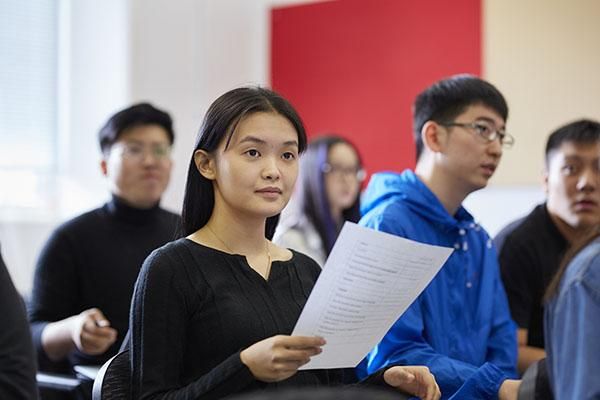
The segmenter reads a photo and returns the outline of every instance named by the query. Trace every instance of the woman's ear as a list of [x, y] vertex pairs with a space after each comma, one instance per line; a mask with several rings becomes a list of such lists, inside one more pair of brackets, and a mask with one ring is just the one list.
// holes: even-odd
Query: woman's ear
[[431, 152], [438, 153], [443, 151], [444, 145], [446, 140], [447, 132], [443, 127], [434, 121], [429, 120], [425, 123], [421, 131], [421, 137], [425, 148], [428, 148]]
[[204, 150], [196, 150], [194, 154], [194, 160], [196, 167], [201, 175], [210, 180], [214, 180], [216, 176], [215, 162], [213, 156]]

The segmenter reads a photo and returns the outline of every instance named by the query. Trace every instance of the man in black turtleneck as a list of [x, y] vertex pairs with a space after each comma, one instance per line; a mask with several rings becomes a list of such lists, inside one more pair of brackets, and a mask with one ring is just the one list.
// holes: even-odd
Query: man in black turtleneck
[[142, 263], [152, 250], [174, 239], [180, 223], [180, 217], [159, 207], [160, 199], [168, 184], [172, 165], [170, 153], [174, 138], [171, 118], [168, 114], [145, 103], [132, 106], [113, 115], [99, 132], [99, 140], [102, 153], [101, 170], [109, 183], [112, 199], [101, 207], [83, 214], [63, 224], [54, 231], [42, 251], [37, 264], [29, 313], [34, 344], [37, 351], [40, 370], [57, 372], [70, 372], [72, 366], [79, 364], [101, 364], [117, 353], [128, 329], [129, 306], [135, 281]]

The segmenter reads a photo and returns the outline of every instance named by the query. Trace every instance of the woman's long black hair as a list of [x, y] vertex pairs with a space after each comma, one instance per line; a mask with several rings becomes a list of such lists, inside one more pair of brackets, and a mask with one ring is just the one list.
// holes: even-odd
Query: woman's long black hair
[[[280, 95], [269, 89], [258, 87], [240, 87], [232, 90], [222, 95], [211, 104], [205, 116], [196, 139], [189, 166], [182, 211], [182, 230], [183, 236], [190, 235], [204, 226], [211, 217], [214, 207], [214, 195], [213, 182], [200, 174], [194, 160], [194, 153], [198, 150], [203, 150], [209, 153], [214, 152], [222, 141], [226, 140], [225, 149], [229, 146], [232, 136], [241, 120], [255, 113], [262, 112], [276, 113], [286, 118], [294, 127], [298, 135], [299, 152], [303, 152], [306, 148], [307, 139], [303, 123], [297, 112], [289, 102]], [[272, 239], [280, 214], [267, 218], [265, 235], [268, 239]]]

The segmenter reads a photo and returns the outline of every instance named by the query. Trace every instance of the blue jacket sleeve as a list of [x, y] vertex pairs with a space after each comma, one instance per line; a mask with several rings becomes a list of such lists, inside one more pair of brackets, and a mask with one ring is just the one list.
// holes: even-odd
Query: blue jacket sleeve
[[486, 363], [478, 368], [477, 372], [464, 382], [464, 384], [454, 394], [449, 400], [478, 399], [497, 399], [497, 394], [504, 379], [499, 380], [498, 377], [502, 377], [503, 375], [502, 371], [496, 366], [490, 363]]
[[497, 367], [489, 363], [479, 367], [446, 356], [439, 353], [428, 344], [423, 336], [424, 329], [420, 306], [417, 300], [392, 327], [380, 343], [359, 366], [358, 374], [362, 377], [384, 366], [397, 365], [426, 365], [435, 377], [442, 393], [442, 399], [447, 399], [465, 384], [460, 393], [477, 393], [479, 397], [469, 397], [484, 399], [495, 399], [500, 385], [507, 377], [505, 373]]

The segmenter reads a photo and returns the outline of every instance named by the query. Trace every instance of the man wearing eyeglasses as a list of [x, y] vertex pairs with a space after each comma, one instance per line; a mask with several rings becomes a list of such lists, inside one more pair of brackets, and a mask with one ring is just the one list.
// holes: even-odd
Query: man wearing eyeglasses
[[108, 183], [112, 199], [101, 207], [83, 214], [63, 224], [54, 231], [42, 251], [37, 264], [29, 313], [34, 343], [37, 349], [40, 369], [53, 372], [70, 372], [73, 365], [100, 365], [116, 353], [127, 331], [129, 308], [133, 287], [142, 263], [152, 250], [174, 239], [180, 220], [179, 216], [159, 207], [160, 199], [168, 184], [172, 165], [170, 153], [174, 138], [171, 116], [149, 104], [144, 103], [131, 106], [113, 115], [99, 132], [99, 141], [102, 154], [100, 168]]
[[498, 248], [502, 279], [506, 288], [512, 315], [518, 325], [519, 359], [518, 368], [522, 373], [534, 362], [545, 357], [545, 342], [543, 324], [544, 312], [543, 297], [547, 287], [558, 269], [568, 247], [595, 225], [600, 223], [600, 122], [588, 120], [578, 120], [560, 127], [549, 136], [545, 153], [544, 186], [547, 196], [546, 202], [537, 206], [529, 215], [510, 224], [500, 232], [494, 240]]
[[359, 365], [359, 375], [370, 374], [389, 364], [426, 365], [435, 376], [442, 392], [442, 398], [473, 399], [516, 399], [520, 381], [515, 380], [517, 350], [516, 327], [510, 316], [507, 299], [500, 278], [497, 257], [491, 239], [461, 204], [470, 193], [485, 187], [498, 166], [504, 147], [512, 146], [514, 140], [505, 130], [508, 108], [502, 94], [489, 83], [470, 75], [458, 75], [435, 83], [418, 95], [415, 102], [413, 119], [417, 153], [417, 168], [400, 173], [380, 173], [373, 176], [363, 196], [361, 225], [425, 243], [455, 248], [454, 252], [426, 289], [396, 322], [382, 340]]

